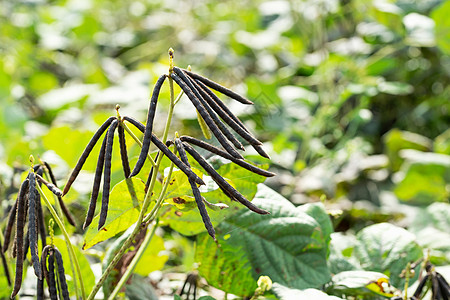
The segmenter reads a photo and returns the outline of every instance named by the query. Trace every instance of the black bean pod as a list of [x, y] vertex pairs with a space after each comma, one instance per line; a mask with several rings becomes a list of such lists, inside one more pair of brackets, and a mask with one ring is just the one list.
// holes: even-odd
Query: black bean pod
[[188, 76], [186, 76], [189, 81], [191, 84], [191, 88], [195, 89], [200, 97], [198, 98], [209, 114], [219, 129], [232, 144], [238, 149], [246, 151], [245, 150], [243, 146], [236, 138], [228, 129], [226, 126], [220, 119], [217, 115], [215, 111], [214, 111], [206, 100], [205, 97], [210, 97], [202, 89], [193, 79]]
[[[216, 241], [215, 235], [215, 231], [205, 206], [203, 202], [201, 194], [195, 182], [190, 178], [188, 178], [195, 200], [201, 216], [206, 229], [210, 236]], [[190, 165], [184, 148], [181, 139], [175, 139], [175, 144], [180, 156], [181, 161], [190, 167]]]
[[180, 139], [188, 143], [202, 148], [212, 153], [220, 156], [231, 161], [240, 166], [256, 174], [261, 175], [267, 177], [271, 177], [277, 174], [262, 169], [257, 167], [243, 160], [240, 160], [235, 158], [226, 152], [210, 144], [195, 138], [188, 136], [181, 136]]
[[[160, 149], [162, 153], [168, 157], [175, 165], [189, 177], [192, 177], [195, 182], [201, 185], [205, 184], [202, 179], [195, 174], [192, 170], [179, 160], [177, 156], [172, 153], [168, 148], [156, 135], [152, 134], [152, 141], [158, 149]], [[135, 119], [130, 117], [125, 116], [123, 119], [132, 124], [139, 130], [144, 133], [145, 126], [141, 123]]]
[[55, 247], [54, 252], [54, 253], [58, 269], [58, 275], [62, 297], [63, 300], [69, 300], [69, 296], [68, 287], [66, 282], [65, 271], [64, 269], [62, 257], [60, 252]]
[[191, 85], [189, 80], [183, 72], [179, 69], [174, 69], [175, 73], [171, 74], [171, 78], [176, 82], [188, 97], [191, 101], [210, 129], [219, 142], [224, 148], [228, 152], [232, 155], [239, 159], [243, 159], [242, 155], [234, 149], [232, 145], [228, 141], [224, 135], [219, 129], [199, 99], [201, 97], [198, 93]]
[[37, 174], [36, 175], [36, 179], [41, 183], [45, 185], [52, 193], [58, 197], [61, 197], [62, 195], [62, 191], [57, 187], [54, 184], [50, 183], [44, 179], [41, 175]]
[[[202, 82], [209, 87], [227, 96], [240, 102], [241, 103], [249, 105], [253, 104], [253, 102], [247, 99], [227, 88], [211, 80], [200, 75], [187, 70], [182, 70], [184, 71], [190, 76], [193, 78], [198, 80]], [[175, 67], [174, 66], [174, 70], [179, 68]]]
[[99, 154], [96, 167], [93, 186], [91, 196], [90, 202], [88, 210], [85, 221], [83, 225], [83, 229], [85, 229], [91, 224], [94, 217], [97, 202], [101, 181], [101, 180], [105, 158], [105, 155], [107, 139], [107, 135], [105, 135], [102, 144]]
[[[220, 99], [200, 81], [196, 80], [195, 83], [199, 85], [201, 94], [205, 100], [218, 115], [237, 133], [251, 144], [254, 145], [261, 145], [262, 143], [254, 137], [251, 134], [245, 127], [243, 123], [229, 110], [225, 111], [219, 103], [226, 107]], [[239, 123], [235, 121], [238, 119]]]
[[20, 190], [18, 198], [16, 222], [16, 270], [15, 281], [13, 291], [11, 295], [11, 299], [15, 297], [19, 291], [21, 287], [23, 272], [23, 262], [24, 258], [23, 251], [24, 233], [25, 219], [25, 205], [26, 199], [25, 195], [28, 193], [29, 187], [29, 179], [27, 178], [22, 184]]
[[138, 174], [142, 168], [144, 164], [147, 157], [150, 146], [152, 132], [155, 113], [160, 90], [167, 76], [162, 74], [157, 81], [154, 87], [152, 95], [148, 112], [147, 121], [145, 129], [143, 141], [141, 151], [137, 162], [130, 176], [134, 176]]
[[235, 189], [221, 176], [215, 170], [198, 152], [187, 143], [183, 142], [183, 145], [185, 149], [202, 167], [223, 190], [227, 190], [226, 191], [227, 196], [231, 198], [236, 200], [253, 211], [259, 214], [269, 214], [269, 212], [259, 208], [246, 199], [246, 198]]
[[91, 139], [80, 157], [65, 186], [63, 192], [63, 197], [68, 192], [71, 186], [81, 170], [90, 153], [101, 136], [114, 120], [118, 120], [117, 119], [116, 117], [109, 117], [100, 127], [95, 133]]
[[131, 177], [130, 176], [130, 172], [131, 174], [128, 158], [126, 143], [124, 131], [124, 128], [123, 128], [120, 123], [117, 129], [119, 138], [120, 152], [121, 156], [122, 166], [124, 173], [125, 178]]
[[110, 187], [111, 165], [112, 152], [113, 148], [114, 132], [118, 125], [118, 121], [114, 120], [109, 129], [107, 133], [107, 140], [105, 152], [105, 160], [104, 165], [103, 180], [102, 203], [99, 221], [98, 228], [99, 229], [104, 225], [106, 221], [109, 202]]
[[48, 259], [48, 279], [47, 283], [49, 291], [50, 299], [53, 300], [57, 300], [57, 289], [55, 271], [55, 263], [54, 252], [53, 250], [49, 252]]
[[[12, 229], [13, 229], [16, 217], [17, 211], [17, 209], [18, 197], [17, 198], [14, 204], [9, 213], [8, 221], [6, 227], [5, 226], [4, 239], [4, 243], [2, 249], [2, 253], [6, 252], [9, 246], [11, 238], [12, 233]], [[19, 192], [18, 196], [21, 193]]]
[[42, 279], [41, 268], [40, 270], [37, 242], [38, 233], [37, 230], [37, 202], [39, 199], [37, 198], [38, 194], [36, 188], [36, 176], [40, 176], [30, 171], [29, 178], [30, 181], [29, 186], [29, 198], [28, 215], [29, 223], [28, 221], [29, 239], [29, 244], [31, 257], [34, 270], [36, 276], [40, 279]]
[[[261, 145], [261, 142], [257, 140], [252, 137], [249, 130], [245, 126], [240, 119], [233, 114], [228, 108], [213, 92], [203, 85], [202, 86], [209, 95], [213, 101], [217, 104], [216, 111], [224, 120], [231, 127], [240, 135], [249, 142], [256, 151], [263, 157], [270, 159], [270, 157], [264, 150]], [[229, 118], [231, 118], [243, 131], [239, 130], [238, 128], [231, 124]], [[196, 80], [197, 83], [201, 84], [203, 82]]]

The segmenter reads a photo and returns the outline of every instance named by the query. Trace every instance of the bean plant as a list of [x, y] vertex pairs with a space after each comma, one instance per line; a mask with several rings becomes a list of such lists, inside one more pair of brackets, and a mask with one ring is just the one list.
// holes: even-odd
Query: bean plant
[[[38, 299], [44, 299], [44, 278], [47, 283], [50, 299], [57, 299], [57, 293], [63, 299], [70, 299], [61, 254], [56, 246], [52, 244], [47, 245], [46, 235], [41, 198], [64, 235], [73, 269], [76, 297], [83, 299], [94, 299], [97, 293], [122, 257], [130, 248], [140, 234], [146, 235], [136, 254], [118, 283], [108, 296], [109, 299], [114, 299], [130, 277], [143, 252], [152, 240], [168, 188], [174, 179], [173, 175], [175, 166], [186, 176], [206, 230], [213, 240], [217, 242], [215, 231], [205, 206], [224, 208], [228, 206], [222, 203], [210, 203], [202, 196], [199, 186], [206, 185], [202, 178], [206, 173], [222, 192], [231, 200], [238, 202], [257, 214], [266, 215], [270, 212], [260, 208], [247, 199], [221, 175], [214, 168], [193, 146], [197, 147], [224, 158], [243, 168], [261, 176], [270, 177], [276, 174], [247, 162], [237, 150], [245, 150], [244, 146], [235, 136], [232, 130], [264, 157], [269, 159], [261, 144], [212, 90], [216, 91], [244, 104], [251, 105], [251, 101], [221, 85], [189, 70], [181, 69], [173, 65], [173, 50], [169, 49], [170, 65], [168, 74], [161, 75], [155, 84], [150, 101], [146, 125], [129, 116], [120, 116], [120, 105], [116, 106], [116, 115], [108, 118], [95, 133], [85, 148], [62, 191], [58, 188], [50, 165], [44, 161], [34, 166], [34, 157], [30, 156], [31, 169], [21, 186], [14, 206], [11, 210], [5, 232], [2, 252], [7, 252], [11, 243], [13, 255], [16, 260], [16, 270], [11, 299], [21, 291], [24, 263], [27, 251], [31, 252], [31, 262], [38, 281], [36, 294]], [[124, 177], [131, 193], [134, 182], [132, 178], [141, 172], [146, 159], [152, 165], [145, 186], [145, 195], [137, 219], [133, 221], [136, 225], [116, 253], [91, 291], [85, 290], [83, 277], [71, 241], [64, 224], [63, 215], [71, 226], [76, 226], [74, 219], [64, 203], [63, 198], [70, 190], [97, 142], [103, 137], [98, 157], [89, 206], [83, 226], [84, 230], [96, 225], [98, 231], [108, 231], [108, 211], [111, 186], [111, 169], [114, 138], [117, 131]], [[200, 122], [205, 132], [211, 131], [222, 147], [220, 148], [191, 136], [180, 136], [176, 131], [173, 139], [169, 139], [174, 107], [184, 93], [198, 112]], [[161, 88], [167, 78], [169, 82], [170, 92], [170, 101], [169, 112], [162, 138], [158, 138], [152, 131]], [[141, 148], [138, 160], [131, 172], [125, 139], [125, 132], [131, 136]], [[156, 197], [155, 184], [161, 171], [161, 161], [165, 155], [171, 162], [168, 174], [165, 176], [160, 194]], [[97, 224], [92, 224], [96, 209], [102, 178], [103, 180], [101, 206]], [[57, 201], [52, 204], [40, 187], [43, 183]], [[127, 125], [131, 125], [144, 134], [142, 142]], [[182, 93], [175, 99], [174, 90], [174, 82], [181, 87]], [[158, 151], [154, 159], [149, 153], [151, 143], [157, 147]], [[197, 163], [204, 170], [200, 172], [191, 166], [190, 161]], [[38, 237], [41, 238], [42, 254], [39, 260]], [[14, 225], [15, 224], [15, 237], [11, 239]], [[55, 277], [55, 265], [57, 269], [57, 281]], [[27, 228], [26, 236], [23, 232]]]

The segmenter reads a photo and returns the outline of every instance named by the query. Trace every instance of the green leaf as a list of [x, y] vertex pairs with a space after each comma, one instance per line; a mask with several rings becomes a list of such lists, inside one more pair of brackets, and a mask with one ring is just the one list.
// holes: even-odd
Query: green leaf
[[[208, 234], [204, 233], [197, 236], [197, 246], [195, 256], [196, 261], [198, 261], [200, 274], [207, 280], [209, 284], [226, 292], [238, 295], [252, 295], [257, 287], [256, 281], [252, 275], [252, 267], [244, 249], [237, 249], [233, 246], [225, 242], [223, 236], [219, 242], [220, 248], [215, 244], [213, 239]], [[216, 238], [218, 237], [216, 229]]]
[[326, 294], [320, 290], [311, 288], [302, 290], [290, 288], [282, 285], [278, 283], [274, 283], [272, 289], [273, 293], [277, 296], [277, 298], [281, 300], [302, 299], [326, 300], [335, 300], [342, 299], [335, 296], [331, 296]]
[[162, 269], [169, 258], [167, 254], [160, 253], [165, 250], [163, 238], [154, 234], [151, 241], [140, 260], [135, 269], [134, 272], [142, 276], [148, 276], [151, 272]]
[[[95, 284], [95, 277], [91, 268], [91, 263], [87, 259], [83, 253], [83, 252], [78, 249], [78, 247], [74, 247], [74, 251], [78, 261], [83, 279], [84, 287], [87, 293], [92, 290]], [[64, 269], [65, 269], [66, 278], [69, 290], [72, 295], [74, 294], [74, 285], [73, 278], [74, 274], [71, 268], [70, 259], [66, 243], [63, 239], [57, 238], [53, 239], [54, 244], [58, 249], [61, 253], [63, 260]], [[49, 238], [47, 238], [47, 242], [51, 242]], [[78, 283], [78, 287], [80, 287], [79, 282]]]
[[[0, 299], [8, 299], [11, 293], [11, 289], [13, 288], [8, 286], [8, 282], [4, 271], [4, 266], [0, 264], [0, 286], [5, 287], [5, 288], [0, 289]], [[13, 278], [10, 280], [14, 280]], [[12, 276], [12, 274], [9, 275]], [[9, 288], [6, 288], [7, 287]]]
[[417, 232], [426, 227], [433, 227], [439, 230], [444, 232], [448, 232], [450, 225], [450, 204], [446, 203], [433, 203], [416, 215], [416, 217], [411, 226], [410, 230], [413, 232]]
[[[43, 142], [45, 148], [55, 151], [69, 166], [75, 166], [84, 148], [93, 136], [93, 132], [73, 129], [67, 126], [61, 127], [52, 127], [48, 133], [42, 138]], [[93, 150], [87, 160], [83, 168], [85, 170], [95, 170], [96, 162], [98, 156], [98, 152], [101, 146], [101, 140]]]
[[203, 296], [198, 299], [200, 300], [216, 300], [216, 299], [210, 296]]
[[441, 5], [437, 7], [432, 11], [431, 16], [435, 23], [435, 36], [437, 43], [437, 45], [442, 52], [446, 54], [450, 54], [450, 21], [448, 17], [450, 13], [450, 2], [444, 0]]
[[345, 271], [333, 276], [332, 281], [327, 287], [326, 290], [328, 293], [340, 296], [360, 296], [377, 294], [392, 297], [391, 288], [388, 284], [388, 277], [382, 273], [365, 271]]
[[331, 273], [336, 274], [341, 272], [346, 271], [361, 269], [360, 265], [356, 258], [352, 255], [357, 241], [354, 235], [345, 235], [339, 232], [337, 233], [331, 233], [331, 241], [329, 246], [330, 252], [328, 259], [328, 265]]
[[[355, 256], [358, 258], [363, 269], [383, 273], [390, 277], [394, 286], [399, 288], [403, 286], [404, 280], [399, 277], [408, 262], [415, 262], [423, 256], [422, 249], [417, 243], [413, 234], [404, 229], [388, 223], [381, 223], [364, 228], [356, 236], [358, 242], [355, 247]], [[414, 283], [419, 273], [417, 268], [416, 276], [409, 281]]]
[[182, 300], [182, 299], [179, 295], [175, 294], [174, 296], [174, 300]]
[[204, 137], [209, 140], [210, 139], [212, 138], [212, 135], [210, 130], [203, 118], [197, 110], [197, 119]]
[[127, 284], [125, 292], [126, 297], [130, 300], [158, 300], [158, 296], [157, 293], [150, 282], [150, 279], [134, 274], [131, 279], [131, 283]]
[[401, 171], [405, 173], [405, 177], [398, 184], [394, 190], [397, 197], [402, 200], [420, 204], [429, 204], [438, 201], [446, 201], [450, 194], [447, 187], [450, 182], [450, 156], [444, 154], [430, 153], [413, 150], [403, 150], [400, 154], [405, 158], [405, 162], [402, 167]]
[[405, 149], [413, 149], [423, 151], [427, 151], [431, 149], [432, 143], [429, 139], [421, 135], [416, 134], [411, 132], [403, 131], [396, 129], [391, 129], [383, 138], [386, 145], [387, 150], [387, 154], [390, 160], [391, 166], [394, 171], [397, 171], [400, 167], [403, 161], [399, 154], [400, 150]]
[[[272, 213], [262, 216], [245, 209], [239, 211], [225, 220], [216, 227], [219, 248], [204, 234], [198, 237], [196, 257], [197, 261], [201, 262], [199, 269], [201, 275], [205, 277], [211, 285], [238, 295], [251, 295], [256, 287], [256, 281], [260, 275], [267, 275], [275, 282], [291, 287], [302, 289], [312, 287], [318, 287], [328, 281], [330, 277], [326, 262], [329, 238], [330, 220], [323, 217], [325, 213], [321, 204], [304, 208], [296, 208], [287, 200], [280, 195], [264, 185], [260, 184], [253, 203]], [[314, 214], [318, 219], [313, 219]]]
[[446, 264], [450, 263], [450, 235], [449, 231], [450, 225], [450, 204], [446, 203], [433, 203], [425, 209], [420, 210], [416, 215], [416, 217], [408, 230], [416, 234], [417, 240], [422, 247], [430, 250], [430, 259], [433, 264], [438, 265]]
[[[84, 250], [89, 248], [100, 242], [104, 241], [127, 229], [136, 222], [145, 197], [145, 185], [140, 179], [133, 178], [122, 181], [113, 187], [110, 196], [108, 212], [108, 216], [105, 224], [99, 231], [97, 230], [99, 215], [94, 218], [85, 235], [83, 246]], [[156, 183], [153, 194], [159, 195], [160, 188], [160, 184]], [[150, 210], [154, 204], [152, 203], [149, 208]]]

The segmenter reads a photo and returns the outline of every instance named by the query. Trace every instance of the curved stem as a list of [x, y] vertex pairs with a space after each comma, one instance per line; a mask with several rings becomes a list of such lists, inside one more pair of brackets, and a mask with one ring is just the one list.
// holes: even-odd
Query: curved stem
[[[155, 168], [155, 172], [153, 172], [149, 188], [145, 196], [141, 211], [138, 217], [135, 228], [129, 237], [125, 241], [122, 246], [114, 257], [89, 295], [87, 300], [93, 300], [98, 291], [103, 284], [106, 279], [125, 253], [132, 243], [132, 242], [141, 229], [143, 224], [143, 220], [147, 210], [151, 202], [151, 197], [156, 180], [157, 175], [163, 157], [162, 153], [158, 157]], [[170, 98], [170, 104], [162, 141], [164, 144], [167, 140], [168, 134], [173, 116], [173, 112], [175, 101], [173, 84], [173, 80], [169, 76]], [[152, 212], [159, 211], [157, 205], [161, 206], [163, 201], [161, 201], [153, 208]]]
[[158, 221], [156, 221], [156, 222], [153, 226], [152, 230], [147, 232], [145, 236], [144, 240], [135, 255], [135, 256], [127, 268], [126, 272], [123, 275], [113, 291], [108, 298], [108, 300], [112, 300], [115, 299], [118, 293], [122, 288], [132, 274], [139, 260], [140, 260], [151, 241], [155, 233], [156, 229], [158, 226]]
[[80, 286], [82, 294], [82, 300], [86, 299], [86, 296], [83, 283], [81, 271], [78, 260], [75, 253], [68, 234], [63, 223], [59, 217], [57, 213], [49, 201], [39, 185], [35, 185], [38, 190], [47, 207], [52, 215], [54, 219], [60, 228], [64, 236], [65, 240], [68, 245], [68, 249], [71, 256], [73, 257], [77, 275], [80, 281]]

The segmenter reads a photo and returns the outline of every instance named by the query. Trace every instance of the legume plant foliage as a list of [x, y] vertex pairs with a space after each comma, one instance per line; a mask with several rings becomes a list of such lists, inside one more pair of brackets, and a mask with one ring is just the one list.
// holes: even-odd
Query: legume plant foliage
[[[156, 232], [158, 227], [165, 225], [185, 236], [196, 235], [195, 260], [198, 264], [198, 274], [190, 274], [185, 281], [191, 286], [186, 294], [196, 297], [199, 274], [212, 287], [243, 297], [338, 299], [337, 297], [384, 298], [403, 299], [401, 290], [420, 278], [420, 282], [412, 299], [419, 299], [426, 287], [430, 287], [433, 299], [448, 299], [450, 290], [446, 279], [434, 269], [429, 257], [423, 258], [423, 250], [407, 230], [385, 223], [370, 226], [359, 232], [355, 240], [343, 235], [335, 235], [334, 243], [330, 244], [333, 229], [330, 217], [320, 202], [296, 206], [263, 184], [264, 178], [277, 175], [266, 169], [267, 164], [257, 165], [245, 159], [239, 151], [251, 147], [265, 160], [271, 159], [259, 142], [218, 96], [217, 92], [246, 105], [252, 105], [251, 101], [205, 77], [173, 65], [173, 50], [169, 50], [169, 72], [159, 77], [153, 89], [145, 125], [131, 116], [122, 116], [118, 104], [114, 116], [108, 117], [90, 139], [61, 191], [50, 164], [40, 159], [36, 165], [34, 155], [30, 156], [30, 166], [17, 194], [17, 198], [10, 209], [2, 239], [2, 281], [11, 291], [10, 298], [25, 294], [22, 282], [29, 264], [33, 272], [26, 277], [36, 279], [32, 294], [38, 298], [65, 299], [95, 299], [101, 287], [105, 298], [113, 299], [133, 288], [133, 282], [139, 282], [139, 274], [147, 275], [153, 270], [162, 269], [168, 257], [159, 252], [164, 249], [163, 240]], [[101, 139], [88, 207], [79, 207], [85, 214], [84, 225], [78, 224], [64, 201], [70, 194], [88, 159]], [[173, 112], [184, 93], [198, 114], [199, 125], [207, 139], [215, 138], [219, 146], [188, 135], [181, 135], [171, 127]], [[167, 79], [169, 86], [169, 111], [161, 140], [153, 131], [156, 111], [161, 89]], [[117, 240], [109, 246], [103, 261], [102, 275], [95, 281], [86, 255], [89, 250], [113, 237]], [[111, 189], [113, 157], [116, 132], [118, 139], [122, 177]], [[69, 232], [85, 230], [81, 251], [71, 240]], [[137, 145], [140, 149], [136, 159], [130, 159], [128, 150]], [[175, 99], [174, 82], [182, 89]], [[101, 193], [101, 208], [96, 207]], [[156, 146], [156, 151], [150, 152], [150, 145]], [[14, 260], [15, 272], [10, 271]], [[57, 238], [60, 232], [65, 240]], [[152, 297], [148, 290], [145, 297]], [[425, 275], [420, 274], [423, 265]]]

